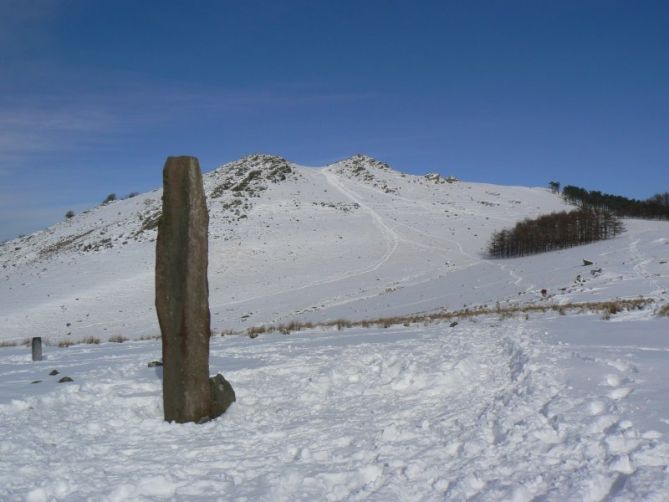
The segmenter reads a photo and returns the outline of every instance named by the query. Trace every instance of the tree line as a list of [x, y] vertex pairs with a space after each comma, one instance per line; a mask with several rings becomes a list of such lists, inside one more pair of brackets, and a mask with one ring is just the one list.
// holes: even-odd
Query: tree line
[[[629, 198], [622, 196], [609, 194], [598, 191], [590, 191], [576, 186], [568, 185], [563, 188], [562, 193], [565, 200], [580, 207], [584, 207], [612, 211], [616, 216], [627, 217], [633, 217], [651, 219], [669, 219], [669, 193], [657, 194], [649, 199], [643, 201]], [[553, 190], [552, 181], [549, 185]]]
[[527, 219], [518, 223], [511, 230], [505, 229], [493, 234], [488, 249], [490, 256], [500, 258], [522, 256], [567, 248], [613, 237], [621, 233], [625, 229], [622, 223], [612, 212], [586, 207], [569, 212], [565, 211], [541, 216], [535, 219]]

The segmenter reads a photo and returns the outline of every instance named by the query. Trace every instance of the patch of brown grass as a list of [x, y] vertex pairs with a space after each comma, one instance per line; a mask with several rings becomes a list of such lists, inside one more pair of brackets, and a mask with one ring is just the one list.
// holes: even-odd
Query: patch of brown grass
[[141, 341], [154, 340], [159, 340], [161, 339], [161, 335], [145, 335], [137, 339]]
[[130, 339], [121, 335], [114, 335], [109, 338], [108, 341], [114, 343], [122, 343], [129, 340]]
[[40, 258], [44, 258], [65, 250], [71, 249], [76, 241], [92, 233], [95, 230], [93, 229], [83, 233], [63, 238], [56, 242], [45, 247], [39, 251]]
[[325, 322], [325, 326], [335, 326], [338, 330], [342, 330], [345, 328], [349, 328], [353, 326], [353, 324], [351, 321], [343, 319], [337, 319], [337, 320], [326, 323]]
[[261, 326], [257, 326], [251, 327], [246, 330], [246, 334], [251, 338], [256, 338], [259, 334], [263, 334], [267, 332], [267, 327], [263, 325]]
[[309, 322], [292, 321], [287, 324], [281, 324], [275, 328], [276, 330], [283, 334], [288, 334], [299, 331], [307, 329], [311, 329], [314, 327], [314, 323]]
[[[436, 322], [440, 322], [467, 319], [474, 321], [477, 317], [486, 316], [498, 316], [500, 320], [508, 319], [520, 315], [528, 319], [530, 313], [538, 313], [555, 312], [561, 315], [594, 313], [600, 313], [607, 319], [619, 312], [642, 309], [654, 301], [642, 297], [634, 299], [619, 299], [606, 301], [557, 304], [542, 303], [538, 304], [510, 305], [504, 306], [497, 304], [492, 308], [485, 305], [465, 308], [457, 311], [443, 311], [427, 314], [418, 314], [406, 316], [398, 316], [352, 321], [341, 319], [319, 323], [303, 323], [296, 321], [287, 324], [255, 326], [246, 330], [246, 334], [252, 338], [256, 337], [260, 334], [271, 332], [279, 332], [287, 334], [305, 329], [324, 328], [335, 328], [339, 330], [355, 327], [367, 328], [372, 327], [378, 327], [387, 328], [400, 325], [407, 327], [413, 325], [421, 324], [425, 326]], [[667, 314], [669, 317], [669, 307], [667, 307]]]

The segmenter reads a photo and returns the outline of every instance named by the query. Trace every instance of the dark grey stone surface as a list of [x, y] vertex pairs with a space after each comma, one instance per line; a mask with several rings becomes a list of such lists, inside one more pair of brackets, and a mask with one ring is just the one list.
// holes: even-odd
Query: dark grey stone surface
[[235, 393], [230, 383], [219, 373], [209, 379], [211, 400], [211, 407], [210, 418], [213, 419], [223, 414], [236, 399]]
[[162, 337], [163, 359], [163, 396], [165, 420], [181, 423], [198, 422], [207, 417], [211, 417], [211, 397], [208, 360], [209, 356], [210, 322], [207, 273], [208, 261], [208, 214], [199, 163], [195, 157], [168, 157], [163, 172], [163, 209], [158, 228], [156, 251], [156, 306]]

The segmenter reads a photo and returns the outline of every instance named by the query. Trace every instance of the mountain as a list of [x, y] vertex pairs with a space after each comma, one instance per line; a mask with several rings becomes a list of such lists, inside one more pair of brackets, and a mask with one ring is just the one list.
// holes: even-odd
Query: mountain
[[[461, 308], [463, 304], [493, 302], [529, 290], [529, 284], [505, 285], [511, 276], [503, 264], [486, 260], [483, 255], [490, 233], [521, 219], [566, 207], [561, 199], [542, 188], [507, 187], [465, 182], [449, 182], [437, 175], [415, 176], [401, 173], [370, 157], [358, 155], [321, 168], [302, 167], [277, 156], [253, 155], [225, 165], [203, 176], [210, 214], [210, 301], [214, 331], [294, 320], [355, 319], [419, 312], [439, 308]], [[0, 318], [3, 322], [2, 339], [20, 339], [38, 334], [53, 339], [119, 335], [131, 338], [158, 334], [153, 302], [154, 243], [161, 206], [161, 189], [104, 204], [29, 236], [13, 240], [0, 247], [1, 280]], [[499, 283], [499, 291], [480, 287], [482, 281]]]

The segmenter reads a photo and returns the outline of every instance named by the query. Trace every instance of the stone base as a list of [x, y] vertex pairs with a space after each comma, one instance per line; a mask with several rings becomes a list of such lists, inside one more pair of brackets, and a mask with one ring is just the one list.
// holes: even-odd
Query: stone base
[[211, 401], [211, 406], [210, 419], [214, 419], [223, 414], [236, 399], [235, 393], [230, 383], [220, 373], [209, 378]]

